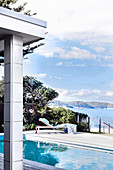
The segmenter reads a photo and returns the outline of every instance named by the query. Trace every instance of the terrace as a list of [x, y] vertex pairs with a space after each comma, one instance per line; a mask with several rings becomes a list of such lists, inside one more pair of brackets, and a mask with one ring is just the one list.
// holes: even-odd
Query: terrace
[[[4, 119], [5, 117], [4, 123], [5, 127], [4, 136], [4, 159], [2, 154], [0, 154], [0, 168], [3, 169], [3, 159], [4, 161], [4, 169], [9, 170], [15, 169], [20, 170], [25, 169], [51, 169], [56, 170], [61, 168], [53, 167], [39, 163], [34, 162], [23, 159], [23, 122], [22, 118], [23, 110], [23, 101], [22, 97], [23, 93], [23, 76], [22, 72], [23, 68], [23, 46], [28, 45], [31, 43], [38, 41], [45, 38], [45, 30], [47, 23], [43, 21], [29, 17], [0, 7], [0, 19], [1, 23], [0, 30], [0, 54], [4, 53], [5, 77], [5, 96]], [[75, 135], [64, 134], [60, 132], [56, 131], [43, 131], [39, 135], [32, 131], [25, 134], [26, 135], [26, 139], [31, 140], [38, 140], [47, 142], [51, 142], [60, 144], [93, 150], [98, 150], [104, 152], [113, 153], [113, 138], [108, 136], [98, 135], [83, 133], [78, 133]], [[10, 24], [10, 29], [9, 27]]]

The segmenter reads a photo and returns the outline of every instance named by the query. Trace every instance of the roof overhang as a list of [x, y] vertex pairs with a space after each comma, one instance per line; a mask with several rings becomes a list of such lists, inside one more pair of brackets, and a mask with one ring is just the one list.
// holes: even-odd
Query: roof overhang
[[[14, 35], [18, 36], [23, 37], [23, 44], [25, 45], [29, 45], [29, 44], [45, 38], [45, 29], [47, 26], [47, 22], [45, 21], [39, 20], [39, 19], [16, 12], [6, 9], [2, 7], [0, 7], [0, 40], [4, 40], [5, 36], [10, 35]], [[2, 48], [0, 45], [0, 49]]]

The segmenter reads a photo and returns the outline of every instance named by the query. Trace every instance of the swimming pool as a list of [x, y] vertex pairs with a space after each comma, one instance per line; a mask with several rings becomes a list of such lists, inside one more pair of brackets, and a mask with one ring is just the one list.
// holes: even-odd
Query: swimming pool
[[[39, 162], [50, 165], [62, 168], [69, 170], [73, 170], [77, 169], [82, 170], [86, 169], [89, 170], [97, 170], [95, 169], [104, 170], [112, 170], [113, 168], [113, 154], [106, 153], [102, 152], [94, 151], [72, 147], [68, 147], [63, 145], [54, 144], [50, 143], [46, 143], [37, 141], [24, 140], [23, 145], [24, 152], [23, 150], [24, 159], [26, 159], [34, 161]], [[0, 144], [0, 153], [3, 153], [3, 149], [4, 145], [3, 143], [3, 139], [1, 139]]]

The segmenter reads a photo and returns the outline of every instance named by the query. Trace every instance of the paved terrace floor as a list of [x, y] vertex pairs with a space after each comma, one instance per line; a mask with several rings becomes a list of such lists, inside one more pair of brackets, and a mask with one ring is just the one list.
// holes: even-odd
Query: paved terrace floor
[[74, 134], [65, 134], [65, 133], [53, 130], [41, 130], [39, 136], [37, 133], [36, 135], [34, 131], [28, 132], [26, 134], [26, 138], [32, 140], [36, 140], [45, 141], [64, 144], [76, 147], [84, 148], [93, 150], [97, 150], [100, 151], [113, 153], [113, 136], [107, 136], [102, 134], [98, 134], [82, 133], [77, 132], [79, 133], [72, 135]]

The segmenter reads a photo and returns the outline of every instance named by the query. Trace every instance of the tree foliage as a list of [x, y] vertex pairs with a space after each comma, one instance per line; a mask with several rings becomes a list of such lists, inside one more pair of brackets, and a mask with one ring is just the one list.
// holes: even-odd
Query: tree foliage
[[29, 103], [30, 103], [34, 102], [34, 98], [35, 98], [34, 94], [34, 90], [37, 88], [43, 87], [42, 86], [43, 83], [37, 80], [33, 77], [31, 76], [32, 77], [26, 76], [24, 76], [23, 79], [23, 102], [26, 103], [24, 102]]
[[47, 114], [45, 115], [46, 117], [50, 122], [50, 123], [54, 125], [68, 123], [72, 123], [76, 124], [78, 122], [76, 121], [77, 119], [75, 112], [72, 111], [68, 109], [66, 109], [62, 107], [57, 107], [59, 108], [55, 107], [51, 108], [48, 107], [47, 110]]
[[0, 0], [0, 6], [8, 9], [11, 10], [18, 12], [22, 12], [26, 15], [33, 16], [31, 15], [36, 15], [36, 13], [31, 14], [31, 10], [29, 10], [25, 11], [25, 7], [27, 4], [27, 2], [23, 2], [23, 4], [18, 6], [14, 5], [16, 4], [18, 0]]
[[24, 103], [36, 103], [38, 106], [43, 107], [47, 106], [49, 102], [56, 98], [58, 95], [58, 93], [54, 90], [50, 88], [44, 87], [42, 82], [39, 81], [33, 77], [25, 76], [23, 80], [23, 85], [24, 83], [23, 90], [23, 99]]
[[50, 88], [47, 88], [42, 86], [41, 88], [37, 88], [35, 89], [33, 95], [34, 93], [35, 98], [34, 96], [34, 102], [38, 104], [39, 104], [39, 106], [43, 107], [48, 105], [48, 104], [59, 95], [57, 94], [59, 93], [55, 92], [56, 91]]

